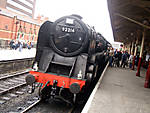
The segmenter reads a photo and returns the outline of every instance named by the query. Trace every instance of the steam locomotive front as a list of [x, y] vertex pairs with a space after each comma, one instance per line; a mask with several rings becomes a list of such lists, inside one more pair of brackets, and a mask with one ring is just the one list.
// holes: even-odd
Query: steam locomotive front
[[[95, 41], [96, 34], [95, 36], [95, 30], [93, 30], [89, 27], [82, 21], [80, 16], [76, 15], [72, 15], [70, 16], [64, 16], [52, 23], [48, 22], [45, 22], [41, 27], [39, 31], [39, 34], [37, 48], [37, 53], [39, 50], [41, 54], [37, 61], [38, 61], [38, 69], [35, 71], [30, 71], [30, 76], [29, 74], [26, 78], [27, 85], [28, 84], [32, 86], [36, 82], [40, 83], [41, 85], [39, 92], [41, 98], [44, 99], [52, 97], [56, 97], [58, 95], [62, 97], [66, 100], [70, 100], [75, 102], [76, 98], [81, 94], [84, 93], [85, 87], [87, 87], [87, 81], [91, 82], [92, 76], [96, 73], [94, 65], [95, 61], [93, 60], [89, 60], [89, 53], [93, 54], [93, 51], [95, 48], [96, 39]], [[35, 63], [36, 61], [37, 57], [36, 59], [35, 57]], [[38, 57], [38, 54], [35, 56]]]
[[76, 15], [72, 15], [70, 16], [66, 16], [61, 18], [54, 22], [52, 26], [51, 33], [50, 43], [55, 52], [63, 56], [73, 56], [77, 55], [83, 51], [87, 46], [87, 44], [89, 40], [89, 30], [86, 25], [86, 24], [82, 22], [81, 17]]

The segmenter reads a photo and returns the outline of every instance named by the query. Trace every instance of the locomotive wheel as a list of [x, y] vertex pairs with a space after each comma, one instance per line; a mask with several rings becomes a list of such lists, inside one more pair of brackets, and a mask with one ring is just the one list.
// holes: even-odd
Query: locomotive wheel
[[86, 82], [85, 86], [87, 87], [91, 84], [92, 80], [92, 73], [87, 73], [86, 76], [87, 81]]
[[82, 91], [76, 95], [76, 100], [74, 104], [77, 105], [82, 105], [87, 101], [85, 101], [87, 96], [86, 96], [88, 91], [88, 87], [87, 90], [85, 87], [87, 86], [83, 86]]
[[93, 78], [92, 79], [94, 80], [96, 78], [98, 69], [98, 65], [95, 65], [94, 68], [93, 74]]

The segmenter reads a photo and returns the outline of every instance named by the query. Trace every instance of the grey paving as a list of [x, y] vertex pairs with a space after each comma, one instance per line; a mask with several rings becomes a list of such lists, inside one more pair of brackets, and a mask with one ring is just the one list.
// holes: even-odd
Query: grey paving
[[150, 113], [150, 89], [148, 89], [144, 88], [145, 74], [146, 72], [147, 71], [142, 69], [141, 74], [142, 77], [136, 77], [136, 71], [131, 70], [127, 69], [117, 68], [113, 68], [109, 67], [106, 72], [101, 85], [99, 87], [97, 91], [91, 104], [91, 106], [88, 112], [89, 113]]

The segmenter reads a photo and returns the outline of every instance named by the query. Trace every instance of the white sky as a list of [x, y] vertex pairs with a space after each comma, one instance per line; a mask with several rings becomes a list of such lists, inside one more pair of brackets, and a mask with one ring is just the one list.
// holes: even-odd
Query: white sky
[[35, 15], [36, 16], [39, 14], [49, 18], [50, 21], [54, 21], [59, 18], [63, 16], [74, 14], [78, 14], [83, 17], [83, 21], [91, 26], [94, 26], [97, 32], [99, 32], [111, 43], [115, 42], [114, 41], [113, 34], [112, 35], [112, 30], [110, 22], [110, 17], [108, 11], [107, 4], [107, 0], [36, 0], [36, 4]]

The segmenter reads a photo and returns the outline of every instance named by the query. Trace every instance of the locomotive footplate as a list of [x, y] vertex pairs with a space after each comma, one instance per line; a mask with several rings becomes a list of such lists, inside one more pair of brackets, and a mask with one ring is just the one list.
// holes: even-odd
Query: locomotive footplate
[[[28, 72], [30, 73], [30, 76], [32, 76], [36, 79], [32, 82], [36, 82], [41, 83], [43, 84], [42, 88], [44, 88], [45, 84], [46, 86], [50, 86], [54, 87], [54, 90], [56, 86], [61, 88], [64, 87], [62, 88], [66, 88], [70, 89], [70, 92], [75, 93], [76, 93], [80, 92], [82, 88], [85, 84], [86, 80], [82, 79], [83, 80], [76, 79], [61, 75], [57, 76], [59, 75], [55, 75], [50, 73], [44, 73], [33, 71]], [[28, 85], [28, 80], [26, 80], [26, 81]], [[46, 82], [49, 81], [49, 83]], [[31, 80], [30, 83], [31, 85]]]

